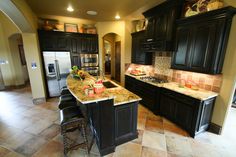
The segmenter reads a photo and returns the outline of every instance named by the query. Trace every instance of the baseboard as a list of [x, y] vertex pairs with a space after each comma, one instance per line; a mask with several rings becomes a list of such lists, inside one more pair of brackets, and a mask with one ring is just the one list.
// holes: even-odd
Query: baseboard
[[210, 123], [210, 125], [208, 131], [216, 134], [220, 135], [222, 131], [222, 126], [220, 126], [214, 123]]
[[33, 104], [38, 105], [36, 104], [41, 104], [46, 102], [46, 98], [44, 97], [40, 98], [37, 98], [33, 99]]
[[25, 82], [24, 84], [18, 85], [13, 85], [5, 86], [3, 90], [11, 90], [18, 89], [26, 87], [29, 83], [30, 82]]

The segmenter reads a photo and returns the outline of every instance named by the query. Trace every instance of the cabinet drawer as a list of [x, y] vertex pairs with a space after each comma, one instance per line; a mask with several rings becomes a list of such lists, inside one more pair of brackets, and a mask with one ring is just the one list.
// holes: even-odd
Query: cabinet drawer
[[166, 89], [163, 89], [162, 92], [162, 94], [166, 95], [180, 102], [182, 102], [186, 104], [193, 105], [195, 104], [196, 101], [197, 100], [188, 96], [186, 96], [182, 94]]

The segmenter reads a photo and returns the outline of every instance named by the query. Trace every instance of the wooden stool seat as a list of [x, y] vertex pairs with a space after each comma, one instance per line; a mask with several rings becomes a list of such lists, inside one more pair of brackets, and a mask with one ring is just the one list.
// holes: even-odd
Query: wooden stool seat
[[[61, 133], [63, 137], [64, 150], [64, 154], [66, 157], [66, 155], [69, 151], [77, 148], [81, 146], [85, 146], [87, 151], [87, 153], [89, 153], [89, 149], [87, 137], [86, 130], [86, 121], [79, 107], [77, 106], [73, 106], [75, 107], [67, 107], [61, 110], [60, 111], [61, 132]], [[82, 143], [78, 143], [74, 144], [75, 143], [73, 140], [67, 137], [67, 134], [73, 131], [77, 130], [78, 128], [81, 132], [84, 140]], [[74, 143], [72, 144], [69, 143]], [[73, 142], [71, 142], [72, 140]]]

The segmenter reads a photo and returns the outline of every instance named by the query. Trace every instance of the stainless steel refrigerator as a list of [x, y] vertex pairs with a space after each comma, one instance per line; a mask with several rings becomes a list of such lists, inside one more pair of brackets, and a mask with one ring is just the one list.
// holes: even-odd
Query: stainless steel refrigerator
[[70, 52], [58, 52], [44, 51], [43, 54], [45, 68], [47, 85], [49, 94], [49, 97], [55, 97], [60, 95], [60, 91], [62, 87], [66, 85], [66, 78], [70, 72], [71, 66]]

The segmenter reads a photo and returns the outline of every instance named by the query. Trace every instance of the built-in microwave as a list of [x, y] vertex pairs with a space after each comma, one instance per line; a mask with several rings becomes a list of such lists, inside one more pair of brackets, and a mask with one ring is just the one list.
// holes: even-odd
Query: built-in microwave
[[81, 67], [97, 67], [99, 65], [98, 60], [98, 54], [80, 54], [81, 62]]
[[82, 67], [81, 69], [88, 72], [89, 74], [93, 76], [97, 76], [98, 74], [99, 67]]

